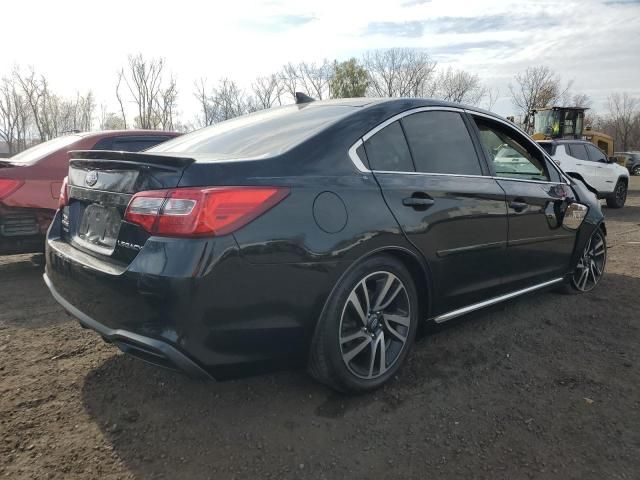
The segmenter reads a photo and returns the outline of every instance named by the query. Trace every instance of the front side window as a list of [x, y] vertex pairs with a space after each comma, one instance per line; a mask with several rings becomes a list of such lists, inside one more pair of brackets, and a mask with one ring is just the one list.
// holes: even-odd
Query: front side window
[[569, 148], [570, 156], [577, 159], [582, 160], [589, 160], [585, 146], [582, 144], [569, 144], [568, 146]]
[[372, 170], [405, 172], [413, 172], [414, 168], [407, 142], [398, 120], [387, 126], [375, 134], [364, 143], [365, 147], [366, 155]]
[[460, 114], [455, 112], [445, 111], [428, 111], [408, 115], [402, 119], [402, 125], [404, 129], [417, 172], [470, 175], [481, 175], [482, 173], [479, 161], [468, 130]]
[[608, 161], [606, 156], [601, 150], [590, 144], [586, 144], [588, 145], [585, 145], [587, 149], [592, 161], [599, 162], [604, 162]]
[[541, 152], [536, 149], [525, 146], [526, 142], [519, 133], [496, 122], [475, 118], [478, 127], [482, 145], [494, 167], [497, 176], [527, 180], [550, 181], [545, 162]]

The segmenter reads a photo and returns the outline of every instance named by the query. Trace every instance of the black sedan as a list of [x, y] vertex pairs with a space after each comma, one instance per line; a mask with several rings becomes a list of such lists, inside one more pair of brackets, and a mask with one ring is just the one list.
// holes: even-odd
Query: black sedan
[[560, 288], [577, 293], [592, 290], [600, 281], [606, 263], [605, 226], [596, 197], [562, 173], [535, 142], [509, 122], [488, 112], [455, 104], [419, 99], [349, 99], [304, 103], [262, 111], [205, 128], [140, 153], [81, 151], [72, 153], [67, 186], [48, 236], [45, 280], [56, 300], [84, 326], [92, 329], [124, 351], [149, 362], [202, 377], [220, 379], [284, 367], [306, 367], [319, 380], [339, 390], [357, 392], [375, 389], [393, 377], [407, 356], [421, 323], [445, 321], [540, 288]]

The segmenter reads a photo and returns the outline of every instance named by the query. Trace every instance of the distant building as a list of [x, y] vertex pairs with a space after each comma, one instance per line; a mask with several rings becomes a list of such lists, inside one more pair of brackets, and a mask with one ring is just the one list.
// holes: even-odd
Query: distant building
[[9, 150], [8, 146], [6, 142], [0, 141], [0, 158], [4, 158], [9, 157]]

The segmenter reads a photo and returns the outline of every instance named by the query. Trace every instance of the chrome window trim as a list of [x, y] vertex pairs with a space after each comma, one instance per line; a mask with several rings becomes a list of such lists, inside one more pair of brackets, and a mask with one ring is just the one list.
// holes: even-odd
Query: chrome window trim
[[362, 145], [364, 144], [364, 140], [360, 139], [351, 146], [348, 152], [349, 157], [350, 157], [352, 162], [359, 171], [365, 173], [371, 172], [363, 162], [358, 155], [356, 150]]
[[442, 323], [452, 319], [480, 309], [521, 295], [530, 292], [558, 283], [564, 281], [563, 277], [554, 279], [519, 290], [515, 291], [477, 303], [434, 317], [433, 320], [437, 323]]
[[570, 182], [564, 173], [560, 170], [546, 153], [535, 141], [531, 141], [547, 160], [547, 163], [553, 166], [559, 174], [560, 178], [566, 180], [563, 182], [519, 179], [507, 177], [484, 175], [419, 172], [372, 170], [368, 168], [360, 158], [356, 152], [357, 148], [374, 135], [387, 126], [396, 121], [409, 115], [421, 112], [430, 111], [448, 111], [481, 116], [515, 129], [524, 136], [528, 138], [527, 134], [517, 126], [506, 120], [490, 115], [462, 108], [433, 106], [431, 107], [420, 107], [401, 112], [389, 118], [367, 132], [350, 147], [348, 154], [352, 162], [358, 171], [365, 173], [398, 174], [407, 175], [442, 176], [474, 178], [490, 178], [496, 180], [503, 180], [523, 182], [539, 184], [570, 185]]
[[464, 114], [465, 110], [461, 108], [447, 107], [419, 107], [399, 113], [391, 117], [375, 127], [362, 136], [362, 141], [366, 141], [378, 132], [387, 126], [396, 121], [409, 115], [426, 111], [450, 111]]

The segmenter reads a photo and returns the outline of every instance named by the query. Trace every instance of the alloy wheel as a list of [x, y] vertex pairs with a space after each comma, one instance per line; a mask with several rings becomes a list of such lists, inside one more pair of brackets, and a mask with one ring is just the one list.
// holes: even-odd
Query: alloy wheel
[[592, 290], [598, 283], [603, 275], [606, 262], [606, 245], [604, 239], [600, 230], [596, 230], [587, 243], [581, 257], [578, 262], [576, 269], [573, 276], [573, 283], [576, 289], [585, 292]]
[[634, 167], [632, 171], [633, 175], [640, 176], [640, 165]]
[[357, 283], [347, 298], [341, 314], [339, 336], [341, 354], [344, 363], [352, 374], [364, 379], [375, 379], [385, 374], [396, 362], [405, 348], [411, 324], [411, 307], [406, 287], [395, 274], [385, 271], [379, 271], [370, 274]]

